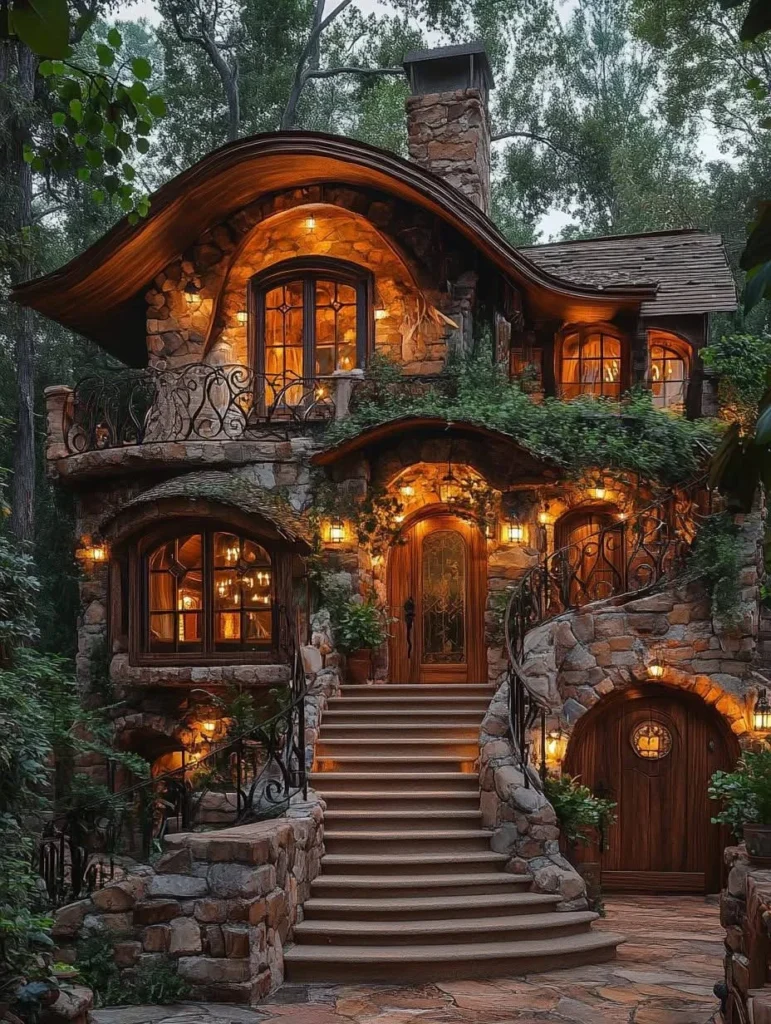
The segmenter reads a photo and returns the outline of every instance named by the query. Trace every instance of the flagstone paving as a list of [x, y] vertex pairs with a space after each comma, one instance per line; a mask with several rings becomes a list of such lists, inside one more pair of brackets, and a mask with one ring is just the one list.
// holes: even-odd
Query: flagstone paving
[[629, 896], [607, 900], [607, 917], [596, 926], [626, 934], [628, 941], [619, 948], [618, 959], [609, 963], [521, 977], [478, 981], [454, 981], [400, 988], [389, 986], [285, 986], [268, 1002], [252, 1010], [221, 1005], [184, 1003], [171, 1007], [131, 1007], [99, 1010], [92, 1014], [93, 1024], [708, 1024], [719, 1020], [713, 986], [722, 976], [723, 933], [719, 923], [716, 898]]

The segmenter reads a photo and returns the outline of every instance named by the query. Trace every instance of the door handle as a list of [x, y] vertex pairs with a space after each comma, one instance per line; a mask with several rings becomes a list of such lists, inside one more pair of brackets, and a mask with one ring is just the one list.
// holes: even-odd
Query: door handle
[[415, 600], [410, 596], [405, 601], [403, 605], [404, 619], [406, 628], [407, 646], [407, 653], [409, 659], [412, 654], [412, 633], [416, 612]]

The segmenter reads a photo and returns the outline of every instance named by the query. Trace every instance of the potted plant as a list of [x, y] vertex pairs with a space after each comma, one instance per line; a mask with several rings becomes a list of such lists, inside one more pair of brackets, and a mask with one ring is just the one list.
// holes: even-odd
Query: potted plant
[[346, 676], [347, 682], [354, 684], [364, 684], [372, 675], [372, 651], [386, 641], [388, 635], [386, 619], [383, 612], [371, 597], [363, 601], [357, 601], [352, 598], [338, 605], [333, 623], [336, 648], [345, 656]]
[[708, 791], [710, 798], [721, 802], [722, 810], [712, 819], [713, 823], [727, 824], [736, 839], [744, 838], [749, 858], [760, 865], [771, 866], [771, 750], [745, 752], [733, 772], [718, 771], [712, 777]]

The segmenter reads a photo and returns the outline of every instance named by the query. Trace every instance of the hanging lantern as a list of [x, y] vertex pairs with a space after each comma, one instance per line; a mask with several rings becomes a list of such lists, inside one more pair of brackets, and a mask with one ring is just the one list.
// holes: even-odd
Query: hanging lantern
[[451, 457], [448, 461], [447, 473], [441, 478], [439, 486], [439, 496], [441, 501], [446, 504], [450, 504], [458, 500], [461, 495], [461, 487], [460, 483], [453, 473], [451, 459]]
[[539, 522], [543, 525], [547, 525], [553, 522], [553, 515], [550, 510], [550, 504], [547, 502], [542, 510], [539, 512], [538, 517]]
[[767, 731], [771, 730], [771, 705], [768, 700], [767, 696], [767, 692], [765, 688], [759, 688], [758, 693], [753, 712], [753, 729], [756, 731]]
[[513, 516], [506, 525], [506, 540], [510, 543], [521, 543], [524, 538], [524, 528], [518, 517]]
[[591, 489], [591, 494], [594, 499], [598, 501], [605, 501], [607, 494], [607, 490], [605, 486], [603, 478], [598, 478], [595, 484]]

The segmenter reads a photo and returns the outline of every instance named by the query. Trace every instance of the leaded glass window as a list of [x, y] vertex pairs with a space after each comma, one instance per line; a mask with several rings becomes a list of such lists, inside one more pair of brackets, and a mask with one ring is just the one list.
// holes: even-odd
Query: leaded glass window
[[651, 389], [654, 405], [659, 408], [665, 408], [671, 411], [680, 413], [684, 411], [689, 374], [689, 360], [684, 346], [675, 339], [670, 339], [660, 335], [652, 335], [649, 342], [649, 385]]
[[464, 663], [466, 659], [467, 584], [467, 551], [463, 537], [457, 531], [439, 530], [426, 535], [422, 544], [422, 620], [423, 626], [422, 657], [423, 663], [446, 664]]
[[614, 335], [597, 331], [575, 333], [565, 338], [563, 342], [560, 375], [562, 398], [570, 399], [583, 395], [619, 399], [622, 391], [622, 341]]

